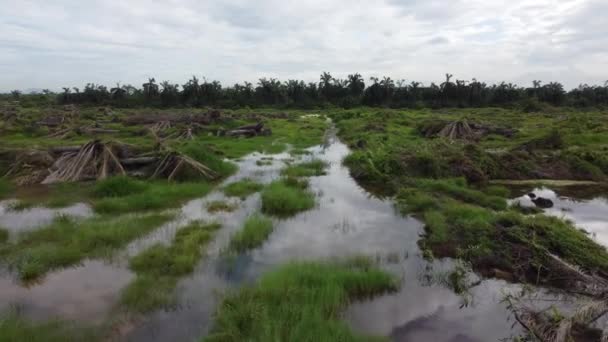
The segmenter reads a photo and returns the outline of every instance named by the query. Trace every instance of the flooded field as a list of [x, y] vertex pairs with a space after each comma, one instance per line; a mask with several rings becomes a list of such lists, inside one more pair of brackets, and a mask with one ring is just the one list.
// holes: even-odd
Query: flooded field
[[[103, 258], [86, 258], [76, 266], [52, 270], [40, 279], [23, 283], [6, 266], [0, 272], [0, 311], [15, 310], [36, 322], [56, 318], [77, 322], [86, 326], [107, 327], [106, 339], [118, 341], [197, 341], [211, 332], [217, 308], [225, 294], [255, 282], [263, 275], [291, 261], [331, 261], [366, 256], [399, 279], [399, 289], [395, 292], [353, 302], [344, 310], [342, 317], [353, 331], [366, 335], [385, 336], [396, 341], [493, 341], [515, 338], [523, 333], [505, 299], [522, 291], [523, 285], [496, 278], [480, 278], [467, 263], [459, 259], [426, 257], [418, 242], [425, 231], [424, 224], [418, 216], [404, 214], [397, 209], [395, 198], [370, 193], [357, 183], [343, 161], [352, 151], [337, 138], [333, 128], [327, 132], [323, 144], [295, 152], [291, 149], [275, 154], [250, 153], [236, 160], [238, 170], [205, 196], [190, 200], [174, 211], [175, 217], [152, 231], [130, 242], [113, 255]], [[129, 266], [129, 259], [158, 244], [168, 246], [182, 228], [198, 220], [221, 224], [191, 274], [178, 280], [175, 291], [177, 299], [173, 307], [140, 314], [127, 313], [120, 309], [121, 292], [137, 277]], [[280, 178], [285, 167], [293, 163], [319, 160], [329, 165], [323, 174], [309, 177], [308, 186], [317, 201], [314, 207], [287, 218], [273, 218], [273, 231], [261, 245], [248, 251], [235, 253], [229, 251], [231, 240], [249, 217], [262, 209], [261, 195], [257, 193], [247, 196], [228, 196], [224, 189], [226, 185], [245, 180], [266, 185]], [[535, 206], [528, 193], [551, 200], [553, 205], [543, 213], [570, 220], [579, 228], [585, 230], [600, 244], [608, 247], [608, 201], [604, 193], [589, 193], [577, 188], [551, 190], [537, 187], [520, 187], [512, 191], [518, 196], [509, 202], [529, 207]], [[16, 208], [14, 198], [0, 202], [0, 225], [8, 230], [10, 242], [23, 232], [33, 231], [51, 223], [57, 215], [89, 219], [94, 214], [90, 203], [78, 202], [62, 208], [46, 208], [39, 206]], [[578, 298], [541, 287], [533, 288], [523, 301], [531, 307], [543, 309], [557, 302], [566, 311]], [[212, 210], [213, 204], [223, 206], [225, 210]], [[451, 277], [459, 273], [458, 283]]]

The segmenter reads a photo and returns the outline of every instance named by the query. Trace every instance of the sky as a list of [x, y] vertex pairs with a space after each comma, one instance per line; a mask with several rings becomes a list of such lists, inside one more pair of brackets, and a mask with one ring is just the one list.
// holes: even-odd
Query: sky
[[505, 81], [527, 86], [535, 79], [561, 82], [569, 89], [582, 83], [603, 84], [608, 78], [608, 0], [602, 0], [278, 0], [165, 0], [161, 1], [149, 0], [0, 0], [0, 90], [43, 88], [57, 90], [65, 86], [82, 86], [89, 82], [113, 86], [117, 82], [139, 86], [149, 77], [184, 84], [192, 75], [209, 80], [219, 80], [225, 86], [244, 81], [255, 83], [262, 77], [318, 81], [320, 72], [329, 71], [334, 77], [344, 78], [351, 73], [360, 72], [367, 80], [372, 76], [389, 76], [398, 81], [441, 82], [449, 71], [457, 79], [470, 80], [474, 78], [490, 83]]

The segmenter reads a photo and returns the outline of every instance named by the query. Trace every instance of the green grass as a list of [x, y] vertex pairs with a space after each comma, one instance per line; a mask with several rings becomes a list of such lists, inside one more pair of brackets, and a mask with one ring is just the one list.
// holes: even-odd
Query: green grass
[[228, 295], [218, 309], [215, 318], [215, 322], [210, 334], [203, 341], [336, 341], [362, 341], [368, 339], [351, 331], [347, 324], [340, 320], [341, 312], [352, 300], [365, 298], [397, 289], [397, 280], [389, 274], [374, 268], [358, 268], [353, 266], [308, 262], [306, 263], [291, 263], [263, 276], [255, 285], [246, 287]]
[[212, 238], [214, 234], [221, 226], [216, 223], [207, 224], [200, 221], [195, 221], [180, 229], [177, 233], [171, 245], [167, 246], [158, 244], [151, 247], [130, 259], [129, 266], [137, 275], [136, 279], [124, 289], [120, 302], [129, 310], [139, 312], [147, 312], [157, 309], [170, 307], [176, 300], [173, 292], [179, 278], [192, 273], [203, 254], [202, 249]]
[[273, 164], [273, 161], [271, 160], [257, 160], [256, 163], [257, 166], [268, 166]]
[[9, 237], [9, 232], [7, 229], [0, 227], [0, 243], [4, 243], [8, 241]]
[[312, 161], [294, 164], [288, 166], [282, 170], [282, 174], [289, 177], [299, 177], [318, 176], [326, 174], [325, 170], [328, 166], [327, 162], [317, 159]]
[[166, 214], [151, 214], [147, 215], [134, 215], [114, 217], [98, 216], [82, 220], [78, 220], [63, 216], [58, 217], [50, 224], [37, 230], [23, 233], [14, 244], [10, 244], [3, 250], [2, 255], [12, 269], [16, 270], [22, 280], [36, 279], [53, 270], [78, 264], [82, 259], [106, 256], [112, 252], [125, 246], [134, 239], [144, 235], [170, 219], [174, 216]]
[[209, 183], [201, 182], [194, 182], [174, 183], [162, 181], [148, 182], [144, 191], [128, 194], [118, 197], [108, 197], [97, 199], [93, 201], [93, 209], [99, 213], [109, 214], [124, 213], [165, 209], [179, 206], [186, 200], [206, 195], [213, 188]]
[[247, 218], [242, 229], [232, 236], [230, 243], [230, 249], [235, 251], [240, 252], [256, 248], [262, 245], [274, 229], [272, 219], [256, 214]]
[[0, 178], [0, 198], [8, 197], [13, 190], [13, 187], [11, 183], [7, 179], [3, 178]]
[[231, 212], [237, 209], [238, 205], [234, 203], [230, 203], [226, 201], [220, 200], [215, 200], [217, 201], [212, 201], [208, 203], [207, 203], [206, 207], [208, 211], [208, 212], [213, 213], [221, 211], [230, 212]]
[[441, 179], [437, 180], [433, 179], [414, 179], [415, 187], [421, 190], [431, 193], [435, 192], [442, 193], [458, 200], [469, 203], [475, 204], [497, 210], [505, 210], [507, 207], [507, 203], [504, 197], [486, 194], [480, 191], [468, 188], [465, 179]]
[[98, 198], [111, 197], [122, 197], [142, 192], [148, 189], [148, 183], [125, 176], [117, 176], [96, 182], [93, 191], [93, 196]]
[[210, 151], [209, 146], [203, 142], [199, 141], [192, 141], [179, 148], [180, 151], [206, 166], [212, 170], [218, 175], [218, 179], [222, 179], [234, 173], [239, 168], [233, 163], [225, 160]]
[[222, 189], [227, 196], [245, 198], [254, 193], [259, 191], [263, 189], [263, 185], [254, 181], [250, 179], [242, 179], [242, 180], [228, 184]]
[[286, 217], [294, 215], [299, 212], [313, 208], [315, 204], [315, 198], [313, 194], [307, 190], [291, 185], [282, 179], [271, 183], [265, 187], [261, 194], [262, 202], [262, 211], [267, 214], [282, 217]]
[[9, 312], [0, 317], [0, 342], [75, 342], [86, 341], [90, 342], [99, 340], [99, 336], [93, 330], [77, 327], [67, 322], [56, 320], [41, 322], [32, 322], [13, 312]]

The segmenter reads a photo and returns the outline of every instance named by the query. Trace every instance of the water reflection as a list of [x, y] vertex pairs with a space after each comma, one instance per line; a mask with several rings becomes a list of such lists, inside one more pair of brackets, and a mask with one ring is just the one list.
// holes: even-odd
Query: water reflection
[[[541, 188], [527, 189], [528, 192], [532, 192], [539, 196], [549, 199], [553, 202], [553, 207], [544, 210], [544, 214], [560, 217], [572, 221], [576, 226], [581, 228], [588, 232], [595, 238], [598, 243], [608, 247], [608, 195], [595, 192], [590, 196], [585, 194], [584, 188], [573, 191], [566, 188], [553, 190], [542, 186]], [[517, 202], [524, 206], [532, 206], [534, 205], [528, 196], [524, 195], [514, 199], [513, 202]], [[591, 192], [595, 189], [589, 189]]]

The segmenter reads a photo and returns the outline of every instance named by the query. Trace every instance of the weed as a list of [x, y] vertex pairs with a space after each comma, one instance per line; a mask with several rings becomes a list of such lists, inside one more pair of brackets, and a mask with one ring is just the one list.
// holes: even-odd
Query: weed
[[37, 230], [24, 233], [20, 236], [15, 244], [8, 245], [5, 257], [10, 266], [18, 271], [21, 280], [29, 280], [37, 278], [52, 270], [73, 265], [88, 257], [99, 257], [122, 247], [132, 240], [148, 232], [172, 218], [172, 215], [164, 214], [150, 214], [148, 215], [138, 215], [122, 216], [115, 218], [99, 216], [82, 220], [78, 220], [63, 216], [59, 216], [50, 224]]
[[262, 199], [262, 211], [265, 213], [282, 217], [291, 216], [299, 212], [310, 209], [315, 205], [315, 196], [307, 190], [289, 185], [284, 180], [279, 180], [271, 183], [263, 190], [261, 195]]
[[288, 166], [282, 170], [282, 174], [289, 177], [299, 177], [318, 176], [326, 174], [325, 170], [328, 166], [327, 162], [317, 159], [312, 161], [294, 164]]
[[132, 311], [145, 312], [168, 306], [174, 303], [173, 291], [179, 278], [193, 272], [194, 268], [202, 256], [202, 247], [206, 245], [221, 226], [216, 223], [206, 224], [200, 221], [195, 221], [180, 229], [177, 233], [171, 245], [167, 246], [158, 244], [151, 247], [130, 259], [129, 267], [137, 273], [137, 278], [124, 290], [121, 302]]
[[0, 198], [3, 198], [9, 196], [9, 194], [13, 191], [13, 187], [11, 183], [5, 178], [0, 178]]
[[159, 181], [146, 184], [146, 190], [141, 192], [129, 194], [119, 197], [109, 197], [98, 199], [93, 202], [93, 207], [96, 212], [103, 213], [124, 213], [140, 211], [155, 210], [174, 207], [180, 205], [183, 200], [206, 195], [211, 189], [211, 185], [203, 182], [189, 183], [172, 183]]
[[237, 206], [235, 203], [230, 203], [226, 201], [218, 200], [214, 201], [212, 201], [208, 203], [207, 203], [206, 207], [208, 211], [208, 212], [213, 213], [221, 211], [230, 212], [236, 210]]
[[89, 341], [95, 341], [99, 339], [97, 334], [92, 329], [78, 328], [69, 323], [57, 320], [53, 320], [45, 322], [30, 322], [15, 312], [10, 312], [0, 317], [0, 341], [7, 342], [27, 341], [28, 342], [66, 342]]
[[147, 183], [125, 176], [117, 176], [96, 182], [93, 191], [93, 196], [98, 198], [109, 197], [121, 197], [138, 193], [145, 191], [148, 187]]
[[235, 182], [229, 184], [223, 188], [224, 193], [228, 196], [244, 198], [248, 197], [250, 195], [263, 189], [263, 185], [254, 181], [250, 179], [242, 179], [242, 180]]
[[8, 241], [9, 237], [9, 232], [8, 230], [1, 227], [0, 228], [0, 243], [4, 243]]
[[233, 235], [230, 244], [230, 249], [238, 252], [242, 252], [247, 250], [256, 248], [262, 245], [263, 243], [273, 231], [273, 223], [271, 219], [258, 214], [248, 217], [244, 224], [243, 229]]
[[263, 276], [254, 286], [246, 287], [228, 295], [218, 309], [211, 333], [204, 341], [271, 341], [275, 340], [292, 341], [350, 341], [363, 339], [348, 328], [347, 324], [340, 321], [340, 312], [351, 300], [370, 296], [397, 289], [396, 280], [389, 274], [374, 268], [362, 269], [352, 266], [308, 262], [310, 263], [291, 263]]

